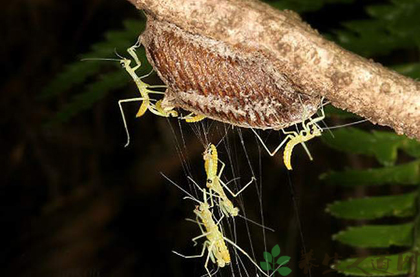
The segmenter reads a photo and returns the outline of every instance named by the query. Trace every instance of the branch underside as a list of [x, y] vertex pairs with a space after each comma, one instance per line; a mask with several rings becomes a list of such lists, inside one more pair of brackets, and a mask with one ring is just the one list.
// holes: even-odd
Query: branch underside
[[[264, 72], [267, 76], [257, 75], [270, 81], [262, 81], [264, 89], [254, 90], [255, 95], [260, 94], [258, 105], [247, 105], [246, 112], [254, 117], [242, 120], [252, 127], [252, 122], [258, 122], [259, 128], [277, 128], [293, 121], [295, 113], [306, 111], [311, 115], [314, 107], [318, 107], [320, 97], [323, 96], [336, 106], [364, 117], [375, 123], [393, 128], [398, 133], [420, 140], [420, 83], [396, 73], [380, 65], [345, 50], [320, 36], [318, 32], [302, 21], [296, 13], [289, 11], [279, 11], [266, 4], [253, 0], [130, 0], [137, 8], [145, 10], [149, 23], [154, 21], [158, 23], [176, 26], [172, 29], [184, 34], [182, 38], [189, 38], [183, 45], [191, 45], [200, 49], [195, 56], [175, 57], [180, 60], [196, 59], [194, 64], [205, 57], [197, 55], [203, 52], [226, 58], [215, 67], [209, 67], [209, 71], [195, 71], [196, 76], [201, 78], [200, 86], [193, 86], [193, 90], [187, 91], [181, 88], [186, 83], [168, 75], [159, 72], [156, 57], [149, 51], [148, 58], [171, 89], [167, 102], [188, 109], [189, 105], [199, 107], [197, 103], [193, 101], [188, 104], [177, 102], [177, 92], [190, 93], [203, 96], [205, 80], [215, 68], [229, 67], [229, 62], [237, 63], [236, 71], [243, 77]], [[282, 106], [281, 115], [260, 117], [265, 112], [262, 103], [274, 103], [270, 108]], [[149, 32], [149, 43], [154, 40], [157, 33]], [[278, 90], [267, 87], [273, 79]], [[230, 121], [222, 116], [209, 116], [222, 121]], [[301, 98], [300, 109], [293, 106]], [[199, 110], [205, 113], [206, 109], [189, 109], [195, 112]]]
[[147, 27], [141, 37], [141, 41], [145, 48], [149, 60], [161, 78], [169, 86], [162, 105], [168, 107], [179, 107], [210, 118], [242, 127], [265, 129], [281, 129], [302, 121], [314, 114], [320, 105], [320, 98], [306, 95], [299, 92], [300, 89], [283, 75], [267, 70], [272, 67], [270, 61], [261, 58], [261, 62], [255, 62], [256, 56], [251, 60], [243, 57], [228, 46], [220, 42], [195, 36], [185, 32], [170, 23], [157, 21], [149, 17]]

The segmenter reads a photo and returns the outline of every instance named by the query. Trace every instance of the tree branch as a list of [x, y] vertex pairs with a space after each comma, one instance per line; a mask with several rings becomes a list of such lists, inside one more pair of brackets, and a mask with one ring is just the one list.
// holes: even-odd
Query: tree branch
[[420, 83], [396, 73], [378, 64], [350, 52], [323, 38], [294, 12], [277, 10], [264, 3], [253, 0], [129, 0], [139, 9], [145, 10], [146, 14], [159, 21], [169, 22], [189, 33], [222, 42], [247, 54], [263, 53], [273, 64], [276, 71], [284, 75], [300, 88], [302, 93], [312, 96], [325, 96], [333, 105], [357, 114], [368, 119], [373, 123], [391, 127], [398, 133], [420, 140]]

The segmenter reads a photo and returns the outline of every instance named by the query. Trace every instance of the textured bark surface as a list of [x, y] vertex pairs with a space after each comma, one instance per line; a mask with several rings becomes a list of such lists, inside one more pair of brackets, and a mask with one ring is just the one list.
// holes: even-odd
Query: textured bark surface
[[336, 106], [355, 113], [368, 119], [372, 122], [392, 127], [397, 133], [420, 139], [420, 84], [412, 79], [407, 78], [366, 59], [345, 50], [333, 43], [326, 40], [302, 21], [297, 14], [287, 11], [278, 11], [263, 3], [253, 0], [130, 0], [137, 8], [145, 10], [148, 16], [160, 21], [170, 22], [186, 32], [223, 43], [229, 46], [244, 57], [263, 56], [271, 62], [274, 71], [285, 76], [305, 94], [315, 96], [324, 96]]

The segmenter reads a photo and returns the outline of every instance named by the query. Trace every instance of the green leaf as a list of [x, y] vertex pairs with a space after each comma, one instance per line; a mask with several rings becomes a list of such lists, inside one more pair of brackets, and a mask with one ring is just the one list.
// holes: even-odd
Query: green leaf
[[267, 262], [260, 262], [260, 265], [262, 269], [267, 271], [268, 270], [272, 270], [271, 264]]
[[394, 7], [391, 5], [387, 4], [383, 5], [381, 4], [379, 5], [373, 5], [366, 7], [366, 10], [368, 14], [372, 17], [377, 18], [381, 18], [389, 20], [393, 20], [393, 13]]
[[48, 99], [58, 95], [63, 92], [68, 90], [84, 82], [90, 77], [98, 73], [103, 66], [103, 63], [90, 61], [81, 62], [80, 59], [87, 58], [109, 58], [110, 56], [115, 59], [114, 49], [126, 49], [136, 42], [139, 34], [144, 29], [145, 25], [144, 20], [126, 20], [124, 24], [125, 29], [116, 31], [111, 31], [105, 34], [105, 41], [102, 41], [91, 46], [92, 51], [79, 56], [74, 63], [68, 65], [48, 84], [46, 86], [39, 96], [42, 99]]
[[416, 79], [420, 78], [420, 63], [406, 63], [404, 64], [396, 65], [391, 67], [391, 68], [399, 73], [412, 78]]
[[402, 141], [401, 149], [406, 153], [411, 156], [416, 158], [420, 158], [420, 143], [417, 141], [413, 139], [410, 139], [406, 138], [406, 139]]
[[403, 164], [401, 165], [383, 168], [362, 170], [347, 170], [343, 172], [333, 172], [325, 173], [320, 176], [320, 179], [324, 180], [328, 184], [333, 184], [343, 186], [375, 186], [389, 184], [412, 185], [416, 185], [420, 184], [420, 161], [414, 161], [414, 162]]
[[350, 219], [376, 219], [388, 216], [405, 217], [409, 217], [414, 215], [416, 205], [415, 201], [418, 193], [407, 193], [407, 194], [391, 196], [369, 197], [358, 199], [353, 199], [346, 201], [339, 201], [328, 205], [326, 210], [334, 216], [339, 218]]
[[273, 257], [277, 257], [280, 253], [281, 251], [279, 246], [277, 245], [276, 245], [272, 248], [271, 252]]
[[46, 99], [50, 98], [70, 89], [76, 85], [84, 82], [88, 77], [93, 75], [99, 71], [100, 64], [96, 62], [83, 62], [79, 61], [72, 64], [66, 66], [62, 72], [61, 72], [45, 87], [40, 96], [40, 99]]
[[335, 107], [331, 105], [328, 105], [324, 107], [324, 111], [327, 117], [335, 117], [345, 119], [351, 119], [360, 118], [360, 117], [354, 114], [343, 110]]
[[414, 46], [411, 40], [389, 35], [389, 32], [382, 22], [377, 20], [367, 19], [369, 20], [356, 20], [343, 23], [344, 29], [342, 29], [335, 31], [336, 39], [339, 44], [350, 51], [355, 52], [365, 57], [370, 57], [380, 55], [385, 55], [390, 53], [396, 49], [408, 48]]
[[362, 154], [375, 157], [381, 164], [389, 166], [395, 163], [397, 156], [397, 149], [402, 146], [406, 138], [402, 136], [399, 136], [394, 133], [388, 132], [368, 132], [349, 127], [350, 128], [344, 128], [334, 131], [332, 136], [327, 133], [322, 136], [322, 140], [331, 147], [338, 150], [350, 153], [358, 154]]
[[265, 261], [269, 262], [273, 262], [273, 258], [271, 254], [268, 252], [264, 252], [263, 255]]
[[291, 258], [292, 257], [286, 256], [282, 256], [278, 258], [276, 262], [279, 265], [283, 265], [289, 262]]
[[407, 223], [409, 224], [393, 225], [369, 225], [358, 227], [350, 227], [344, 231], [341, 231], [337, 234], [333, 236], [333, 239], [354, 247], [369, 247], [376, 248], [394, 246], [411, 246], [413, 242], [413, 223]]
[[365, 9], [371, 17], [370, 19], [360, 20], [355, 20], [344, 23], [346, 30], [340, 30], [336, 32], [338, 42], [343, 46], [348, 49], [368, 57], [373, 56], [384, 55], [399, 49], [411, 49], [420, 45], [420, 39], [418, 35], [420, 28], [420, 21], [419, 17], [420, 9], [420, 3], [416, 0], [402, 0], [400, 1], [393, 1], [389, 4], [379, 4], [369, 6]]
[[355, 0], [279, 0], [275, 1], [263, 0], [268, 3], [272, 6], [278, 9], [282, 10], [287, 9], [295, 11], [300, 13], [305, 12], [312, 12], [320, 9], [324, 6], [329, 3], [350, 3], [354, 1]]
[[101, 80], [91, 84], [84, 93], [78, 95], [68, 104], [60, 111], [56, 115], [47, 125], [52, 125], [66, 122], [72, 117], [78, 113], [91, 107], [95, 103], [101, 99], [110, 91], [115, 89], [120, 88], [126, 85], [130, 79], [129, 78], [124, 71], [119, 71], [107, 74], [103, 76]]
[[292, 271], [290, 268], [286, 267], [282, 267], [278, 269], [277, 270], [277, 271], [280, 275], [285, 276], [289, 275]]
[[416, 158], [420, 157], [420, 143], [414, 139], [410, 139], [405, 136], [399, 135], [393, 132], [386, 132], [372, 131], [372, 133], [377, 140], [382, 143], [387, 141], [391, 142], [391, 144], [395, 145], [396, 148], [402, 150], [409, 155]]
[[[416, 256], [414, 252], [406, 252], [398, 254], [382, 256], [373, 256], [352, 258], [340, 261], [332, 266], [332, 268], [343, 274], [355, 276], [392, 276], [403, 275], [407, 274], [412, 273], [411, 264], [408, 262], [404, 262]], [[385, 269], [387, 265], [389, 267]]]
[[367, 11], [373, 16], [380, 18], [380, 20], [389, 31], [393, 37], [399, 37], [402, 39], [410, 39], [414, 42], [419, 43], [418, 34], [420, 31], [420, 20], [418, 15], [420, 14], [420, 3], [415, 0], [401, 0], [399, 1], [392, 1], [392, 7], [381, 6], [383, 10], [379, 9], [375, 9], [374, 7], [368, 7]]

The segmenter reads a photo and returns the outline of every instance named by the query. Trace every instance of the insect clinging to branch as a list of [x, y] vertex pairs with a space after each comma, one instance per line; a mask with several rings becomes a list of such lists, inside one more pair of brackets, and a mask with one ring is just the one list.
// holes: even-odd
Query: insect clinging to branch
[[[130, 75], [136, 84], [140, 93], [141, 97], [127, 99], [123, 99], [118, 102], [122, 116], [127, 136], [127, 144], [124, 146], [128, 146], [130, 141], [130, 137], [127, 126], [124, 114], [122, 108], [121, 103], [143, 101], [135, 117], [141, 117], [148, 110], [154, 114], [159, 116], [166, 117], [177, 117], [178, 115], [177, 111], [176, 111], [171, 108], [163, 108], [161, 104], [162, 104], [162, 100], [157, 101], [155, 104], [151, 103], [152, 100], [149, 96], [149, 94], [160, 94], [164, 95], [164, 92], [157, 91], [152, 89], [159, 88], [167, 88], [167, 85], [157, 85], [151, 86], [141, 80], [147, 77], [152, 73], [139, 77], [135, 72], [136, 70], [141, 67], [141, 63], [135, 51], [140, 46], [140, 41], [131, 47], [126, 50], [134, 60], [136, 64], [133, 68], [130, 65], [132, 61], [129, 59], [122, 57], [121, 58], [120, 62], [122, 66]], [[202, 115], [195, 115], [192, 113], [182, 118], [187, 122], [192, 123], [197, 122], [202, 120], [206, 117]]]
[[131, 60], [123, 57], [122, 56], [120, 62], [122, 66], [130, 75], [136, 84], [141, 96], [136, 98], [124, 99], [118, 101], [127, 137], [127, 142], [125, 147], [129, 145], [130, 141], [130, 137], [127, 125], [122, 107], [122, 103], [142, 101], [142, 103], [135, 117], [141, 117], [148, 110], [154, 114], [159, 116], [168, 117], [177, 117], [178, 113], [174, 110], [171, 109], [167, 110], [163, 109], [160, 105], [161, 100], [155, 104], [151, 103], [151, 98], [150, 100], [149, 94], [166, 94], [163, 92], [152, 90], [155, 88], [166, 88], [166, 86], [159, 85], [151, 86], [141, 80], [147, 77], [152, 73], [150, 73], [140, 77], [136, 75], [136, 70], [141, 67], [141, 63], [138, 57], [135, 52], [137, 47], [141, 44], [138, 42], [131, 47], [126, 50], [134, 60], [136, 64], [134, 67], [131, 67]]
[[273, 152], [270, 151], [261, 138], [255, 131], [256, 130], [251, 129], [257, 137], [267, 152], [270, 156], [274, 156], [280, 149], [285, 143], [287, 143], [284, 150], [283, 156], [283, 160], [285, 165], [288, 170], [292, 170], [291, 161], [292, 152], [295, 146], [299, 144], [302, 144], [311, 161], [313, 160], [312, 156], [304, 143], [308, 141], [315, 137], [321, 136], [323, 129], [317, 124], [325, 118], [325, 114], [323, 108], [321, 108], [321, 115], [313, 119], [309, 119], [306, 124], [304, 119], [301, 123], [303, 129], [299, 131], [285, 131], [282, 129], [283, 133], [287, 135], [286, 136]]

